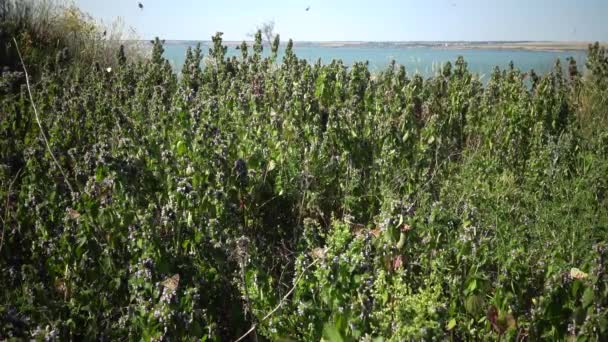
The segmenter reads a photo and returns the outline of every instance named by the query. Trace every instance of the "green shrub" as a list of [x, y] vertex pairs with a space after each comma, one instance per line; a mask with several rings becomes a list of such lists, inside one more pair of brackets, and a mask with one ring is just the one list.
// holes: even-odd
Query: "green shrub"
[[[261, 32], [251, 50], [241, 44], [242, 57], [228, 57], [219, 32], [205, 57], [199, 47], [189, 51], [179, 78], [164, 58], [161, 40], [155, 40], [150, 59], [141, 59], [115, 46], [99, 43], [99, 55], [67, 42], [72, 31], [88, 42], [98, 29], [78, 12], [61, 12], [62, 20], [32, 25], [38, 14], [10, 13], [3, 24], [3, 49], [0, 106], [0, 214], [2, 224], [0, 258], [0, 338], [235, 340], [256, 324], [253, 334], [262, 340], [437, 340], [556, 339], [605, 340], [608, 334], [606, 260], [608, 229], [608, 151], [601, 102], [608, 66], [604, 50], [591, 46], [586, 74], [562, 73], [561, 65], [527, 85], [527, 75], [516, 69], [496, 70], [486, 86], [470, 73], [462, 57], [427, 80], [394, 64], [374, 76], [363, 62], [348, 67], [338, 60], [327, 65], [297, 59], [290, 41], [283, 61], [263, 57]], [[14, 35], [29, 67], [43, 59], [35, 71], [31, 103], [10, 39]], [[55, 63], [56, 52], [68, 48], [71, 63]], [[36, 105], [49, 146], [45, 144], [32, 107]], [[45, 35], [61, 37], [59, 45], [51, 46]]]

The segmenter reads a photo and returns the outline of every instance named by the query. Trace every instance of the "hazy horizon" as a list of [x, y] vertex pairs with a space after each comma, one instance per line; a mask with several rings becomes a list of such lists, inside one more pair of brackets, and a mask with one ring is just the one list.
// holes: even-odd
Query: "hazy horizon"
[[[297, 40], [291, 39], [295, 43], [375, 43], [395, 43], [399, 44], [404, 43], [588, 43], [595, 42], [598, 40], [561, 40], [563, 41], [557, 40], [355, 40]], [[212, 42], [211, 38], [203, 39], [170, 39], [159, 37], [159, 39], [170, 42]], [[225, 43], [230, 43], [253, 42], [254, 38], [248, 37], [247, 38], [238, 40], [225, 39], [221, 40]], [[290, 38], [285, 37], [281, 37], [280, 45], [286, 44]], [[155, 38], [142, 38], [137, 40], [144, 41], [149, 41]], [[263, 44], [269, 44], [264, 39]], [[606, 41], [599, 41], [599, 43], [606, 43]]]

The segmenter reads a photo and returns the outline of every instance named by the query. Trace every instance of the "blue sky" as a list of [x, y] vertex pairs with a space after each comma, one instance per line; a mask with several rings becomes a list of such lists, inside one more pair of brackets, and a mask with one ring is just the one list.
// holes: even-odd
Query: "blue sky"
[[[297, 41], [352, 41], [473, 40], [515, 40], [608, 41], [608, 0], [391, 0], [375, 0], [371, 1], [351, 0], [182, 0], [140, 0], [144, 6], [143, 10], [138, 9], [138, 0], [76, 0], [76, 4], [94, 17], [107, 23], [119, 16], [144, 39], [159, 36], [164, 39], [206, 40], [217, 31], [223, 31], [225, 40], [242, 40], [261, 23], [268, 20], [274, 20], [283, 40], [291, 38]], [[304, 11], [310, 5], [310, 11]]]

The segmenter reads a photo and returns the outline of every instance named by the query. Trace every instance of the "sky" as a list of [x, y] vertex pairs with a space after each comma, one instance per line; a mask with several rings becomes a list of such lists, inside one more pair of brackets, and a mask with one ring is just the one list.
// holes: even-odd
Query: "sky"
[[[95, 18], [107, 24], [119, 17], [143, 39], [150, 39], [157, 36], [163, 39], [176, 40], [208, 40], [217, 31], [224, 32], [224, 40], [245, 40], [261, 23], [271, 20], [275, 21], [275, 32], [281, 35], [282, 41], [290, 38], [296, 41], [504, 41], [531, 40], [568, 41], [608, 41], [608, 0], [370, 0], [215, 0], [75, 0], [76, 4]], [[138, 1], [144, 5], [143, 10], [139, 8]]]

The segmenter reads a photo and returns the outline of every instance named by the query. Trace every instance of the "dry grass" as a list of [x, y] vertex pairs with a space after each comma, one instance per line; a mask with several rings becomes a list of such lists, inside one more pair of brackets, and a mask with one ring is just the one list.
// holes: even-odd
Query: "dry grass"
[[585, 134], [592, 135], [598, 132], [605, 132], [608, 127], [608, 94], [604, 91], [592, 86], [588, 85], [582, 89], [579, 99], [579, 106], [577, 116], [581, 128]]
[[117, 53], [120, 45], [124, 45], [127, 56], [134, 58], [142, 57], [144, 51], [138, 42], [138, 37], [133, 29], [128, 29], [121, 20], [117, 20], [107, 25], [94, 19], [89, 15], [78, 8], [72, 1], [62, 0], [0, 0], [0, 17], [2, 17], [2, 43], [8, 48], [4, 48], [4, 58], [0, 58], [1, 64], [10, 65], [8, 62], [16, 60], [10, 41], [14, 38], [18, 41], [27, 63], [35, 63], [37, 57], [55, 52], [66, 51], [72, 60], [87, 63], [97, 62], [103, 65], [111, 66], [117, 63]]

